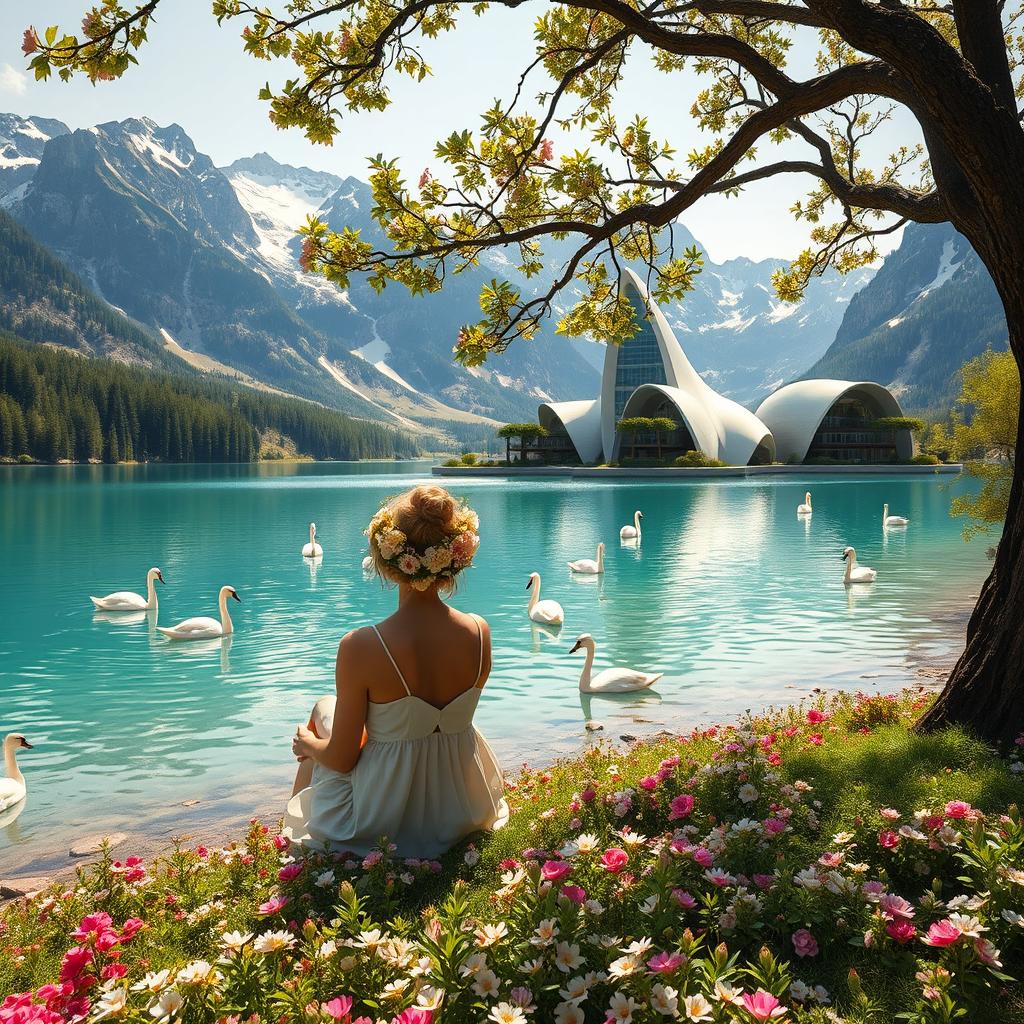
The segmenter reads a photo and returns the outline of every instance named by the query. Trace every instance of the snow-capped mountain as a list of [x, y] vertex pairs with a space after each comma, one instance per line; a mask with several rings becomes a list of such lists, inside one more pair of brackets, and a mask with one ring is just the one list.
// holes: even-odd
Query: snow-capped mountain
[[988, 348], [1005, 349], [1009, 341], [1002, 305], [989, 275], [968, 241], [949, 224], [908, 226], [898, 249], [889, 255], [869, 285], [852, 298], [834, 341], [825, 354], [805, 375], [877, 380], [898, 394], [905, 409], [944, 413], [957, 391], [956, 373], [964, 362]]
[[45, 144], [49, 139], [68, 132], [69, 128], [60, 121], [38, 117], [24, 117], [14, 114], [0, 114], [0, 207], [17, 200], [38, 166]]

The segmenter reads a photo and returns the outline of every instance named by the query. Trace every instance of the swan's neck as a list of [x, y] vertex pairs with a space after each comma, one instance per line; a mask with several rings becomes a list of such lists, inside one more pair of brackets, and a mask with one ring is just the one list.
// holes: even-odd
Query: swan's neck
[[5, 764], [7, 776], [16, 782], [20, 783], [24, 782], [24, 778], [17, 764], [15, 749], [14, 745], [9, 744], [5, 744], [4, 750]]
[[233, 624], [228, 609], [227, 601], [229, 596], [225, 593], [220, 595], [219, 602], [219, 607], [223, 635], [230, 635], [233, 631]]
[[312, 547], [315, 543], [315, 536], [316, 532], [315, 527], [311, 525], [309, 533], [309, 541]]
[[641, 532], [640, 521], [640, 513], [635, 511], [634, 520], [634, 528], [635, 528], [637, 537], [639, 537]]
[[155, 577], [150, 576], [147, 580], [147, 610], [157, 609], [158, 601], [155, 585]]
[[597, 562], [598, 570], [600, 573], [603, 569], [604, 555], [604, 547], [599, 546], [597, 550]]
[[529, 601], [528, 610], [531, 612], [539, 601], [541, 582], [539, 577], [534, 577], [532, 583], [530, 600]]
[[883, 520], [888, 519], [889, 515], [889, 507], [886, 503], [883, 507]]
[[844, 579], [850, 580], [852, 576], [853, 570], [856, 564], [856, 560], [855, 556], [850, 556], [847, 561]]
[[592, 645], [586, 645], [586, 656], [583, 668], [581, 672], [579, 686], [581, 692], [588, 692], [590, 687], [592, 667], [595, 655], [595, 647]]

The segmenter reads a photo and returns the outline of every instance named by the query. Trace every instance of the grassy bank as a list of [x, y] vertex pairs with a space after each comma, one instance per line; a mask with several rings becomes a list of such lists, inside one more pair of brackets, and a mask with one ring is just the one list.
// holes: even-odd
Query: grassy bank
[[922, 738], [907, 729], [925, 698], [910, 692], [899, 698], [846, 697], [618, 751], [599, 749], [539, 771], [524, 770], [510, 785], [511, 820], [503, 831], [454, 851], [441, 863], [397, 860], [385, 847], [365, 858], [313, 854], [292, 847], [257, 822], [240, 842], [213, 851], [184, 842], [171, 858], [151, 864], [105, 860], [72, 885], [7, 908], [0, 919], [0, 993], [10, 993], [0, 1022], [56, 1024], [71, 1019], [321, 1022], [356, 1020], [578, 1024], [611, 1021], [891, 1021], [898, 1012], [917, 1022], [1022, 1020], [1024, 952], [1024, 833], [1014, 804], [1024, 789], [1020, 745], [1003, 758], [958, 731]]

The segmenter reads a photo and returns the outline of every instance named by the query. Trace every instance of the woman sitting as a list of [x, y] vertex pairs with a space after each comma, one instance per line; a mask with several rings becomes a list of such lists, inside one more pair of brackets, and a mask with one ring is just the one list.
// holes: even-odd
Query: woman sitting
[[398, 586], [398, 609], [380, 624], [352, 631], [340, 642], [336, 664], [336, 696], [322, 698], [315, 706], [308, 727], [299, 726], [291, 747], [301, 763], [285, 818], [285, 834], [301, 843], [364, 855], [386, 836], [404, 857], [436, 858], [472, 832], [500, 827], [507, 818], [500, 767], [482, 735], [473, 727], [473, 717], [491, 666], [489, 628], [482, 618], [452, 609], [442, 599], [454, 590], [458, 574], [470, 564], [479, 544], [477, 515], [437, 486], [420, 486], [389, 501], [373, 518], [366, 532], [375, 569], [382, 579]]

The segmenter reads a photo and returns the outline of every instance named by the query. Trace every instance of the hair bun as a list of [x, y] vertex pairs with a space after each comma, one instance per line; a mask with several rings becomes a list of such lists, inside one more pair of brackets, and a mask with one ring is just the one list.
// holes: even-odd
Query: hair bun
[[409, 496], [409, 503], [415, 515], [427, 524], [443, 527], [450, 523], [456, 511], [455, 501], [447, 491], [435, 485], [424, 485], [414, 489]]

